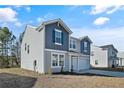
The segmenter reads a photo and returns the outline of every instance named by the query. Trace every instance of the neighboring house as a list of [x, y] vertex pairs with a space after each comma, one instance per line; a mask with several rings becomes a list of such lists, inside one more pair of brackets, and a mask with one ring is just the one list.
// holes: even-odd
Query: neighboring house
[[118, 62], [119, 60], [118, 65], [119, 66], [124, 66], [124, 52], [118, 52], [117, 56], [118, 58]]
[[113, 45], [98, 46], [93, 46], [92, 44], [91, 48], [91, 52], [90, 63], [92, 67], [104, 67], [102, 68], [107, 67], [114, 67], [118, 66], [118, 62], [117, 53], [118, 52], [117, 49], [115, 49]]
[[56, 19], [54, 20], [46, 21], [37, 27], [30, 26], [28, 25], [25, 30], [21, 46], [21, 68], [32, 70], [34, 70], [41, 73], [47, 73], [50, 71], [54, 73], [55, 72], [60, 72], [62, 69], [63, 67], [63, 71], [72, 71], [76, 72], [90, 68], [90, 48], [91, 40], [86, 36], [81, 38], [77, 38], [71, 37], [72, 32], [67, 26], [61, 19]]

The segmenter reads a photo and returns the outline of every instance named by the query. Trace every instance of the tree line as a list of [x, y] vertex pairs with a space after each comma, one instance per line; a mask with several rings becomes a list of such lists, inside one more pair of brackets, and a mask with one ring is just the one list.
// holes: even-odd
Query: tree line
[[11, 32], [13, 31], [11, 31], [6, 27], [0, 27], [0, 68], [13, 67], [19, 67], [20, 65], [20, 58], [21, 54], [20, 51], [21, 53], [20, 48], [20, 44], [21, 46], [20, 40], [16, 38], [16, 36]]

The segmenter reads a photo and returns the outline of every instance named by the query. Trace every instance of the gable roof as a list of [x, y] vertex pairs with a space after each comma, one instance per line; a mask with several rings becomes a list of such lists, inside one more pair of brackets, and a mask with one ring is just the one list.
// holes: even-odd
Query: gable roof
[[91, 39], [87, 36], [83, 36], [79, 38], [79, 40], [83, 40], [86, 39], [91, 43], [92, 43]]
[[114, 44], [108, 44], [110, 45], [99, 46], [102, 48], [107, 48], [111, 47], [117, 52], [119, 51], [112, 45]]
[[38, 27], [37, 29], [41, 29], [42, 28], [46, 25], [58, 22], [63, 26], [65, 30], [71, 34], [72, 34], [72, 32], [66, 24], [59, 18], [57, 19], [51, 20], [42, 22]]

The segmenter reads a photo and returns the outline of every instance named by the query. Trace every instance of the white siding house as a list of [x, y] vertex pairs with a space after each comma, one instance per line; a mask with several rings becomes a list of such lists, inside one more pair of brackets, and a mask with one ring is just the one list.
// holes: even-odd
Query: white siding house
[[[61, 19], [56, 19], [54, 20], [46, 21], [41, 24], [37, 27], [29, 26], [29, 25], [26, 27], [22, 41], [21, 48], [21, 68], [27, 69], [39, 72], [40, 73], [47, 73], [50, 71], [54, 73], [59, 72], [63, 69], [63, 71], [69, 71], [78, 72], [82, 70], [89, 69], [90, 67], [90, 44], [92, 43], [88, 36], [80, 38], [77, 38], [71, 37], [72, 32]], [[73, 39], [72, 41], [70, 40]]]
[[118, 66], [124, 66], [124, 52], [118, 52], [117, 56], [119, 61], [118, 64]]
[[91, 52], [90, 63], [92, 67], [108, 67], [108, 51], [107, 50], [103, 50], [103, 49], [97, 46], [92, 45], [91, 48]]
[[92, 67], [114, 67], [118, 66], [118, 62], [117, 53], [118, 52], [117, 49], [115, 49], [113, 45], [98, 46], [96, 46], [92, 45], [91, 48], [91, 52], [90, 63]]
[[[21, 68], [32, 70], [34, 70], [34, 69], [41, 72], [42, 74], [44, 71], [44, 30], [40, 31], [41, 32], [36, 31], [36, 27], [34, 27], [27, 25], [23, 38], [21, 48]], [[37, 65], [36, 69], [34, 66], [34, 62], [37, 61]], [[41, 42], [38, 42], [39, 41]]]

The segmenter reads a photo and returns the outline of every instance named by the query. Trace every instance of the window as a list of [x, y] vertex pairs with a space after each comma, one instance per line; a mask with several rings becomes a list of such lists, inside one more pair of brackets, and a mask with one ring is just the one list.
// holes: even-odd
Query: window
[[88, 43], [86, 42], [84, 42], [84, 52], [87, 52], [88, 50], [87, 51]]
[[34, 71], [38, 70], [37, 69], [37, 61], [35, 59], [33, 64], [34, 68]]
[[70, 48], [72, 49], [76, 49], [76, 40], [72, 39], [70, 39]]
[[52, 54], [52, 59], [51, 57], [52, 61], [51, 60], [52, 64], [52, 67], [59, 67], [64, 66], [64, 63], [65, 59], [64, 55], [60, 54]]
[[62, 37], [62, 31], [55, 29], [55, 44], [57, 44], [61, 45], [62, 43], [61, 39]]
[[29, 44], [28, 47], [27, 53], [29, 54]]
[[57, 54], [53, 54], [52, 57], [52, 66], [58, 66], [58, 55]]
[[112, 56], [116, 56], [115, 52], [113, 50], [112, 52]]
[[64, 66], [64, 55], [59, 55], [59, 66]]
[[98, 65], [98, 60], [95, 60], [95, 65]]

